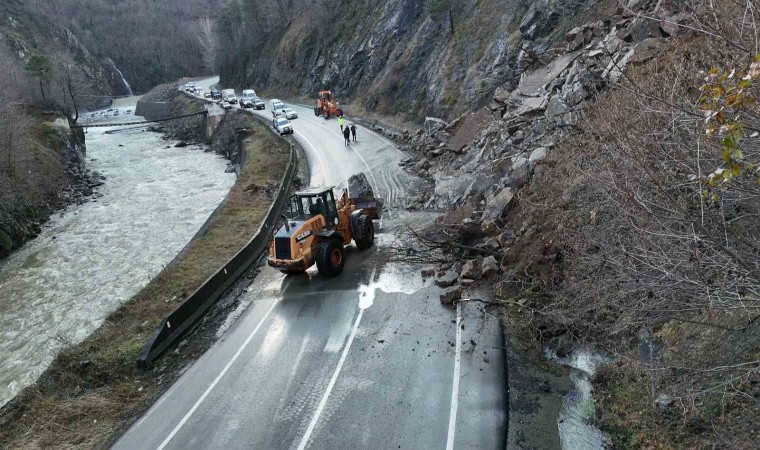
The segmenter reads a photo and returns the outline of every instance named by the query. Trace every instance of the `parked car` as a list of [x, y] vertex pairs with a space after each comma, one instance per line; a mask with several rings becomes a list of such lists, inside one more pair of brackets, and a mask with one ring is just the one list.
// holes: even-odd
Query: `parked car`
[[204, 98], [212, 98], [212, 93], [210, 92], [205, 92], [205, 90], [203, 94]]
[[233, 107], [231, 103], [230, 103], [225, 100], [221, 100], [220, 99], [219, 104], [223, 109], [230, 109]]
[[222, 91], [222, 95], [223, 99], [229, 103], [235, 104], [238, 102], [234, 89], [226, 89]]
[[255, 109], [258, 110], [263, 110], [266, 108], [265, 103], [264, 101], [257, 97], [253, 99], [253, 104]]
[[218, 100], [222, 98], [222, 96], [221, 92], [217, 89], [213, 88], [215, 89], [211, 89], [211, 98], [215, 100]]
[[204, 90], [199, 88], [195, 90], [195, 94], [199, 96], [204, 96]]
[[293, 128], [289, 120], [285, 118], [281, 117], [275, 117], [272, 122], [274, 128], [280, 135], [293, 134], [294, 132]]
[[290, 108], [285, 108], [282, 110], [282, 114], [286, 117], [285, 118], [290, 120], [298, 118], [298, 113], [294, 110]]

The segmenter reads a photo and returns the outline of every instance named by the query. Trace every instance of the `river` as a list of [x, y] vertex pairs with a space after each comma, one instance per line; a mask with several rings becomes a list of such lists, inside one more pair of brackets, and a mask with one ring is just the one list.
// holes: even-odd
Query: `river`
[[[62, 347], [80, 342], [102, 324], [104, 319], [143, 287], [185, 246], [225, 196], [235, 181], [235, 174], [225, 174], [226, 160], [195, 146], [177, 148], [158, 134], [141, 130], [108, 135], [103, 128], [90, 128], [86, 136], [88, 168], [106, 176], [105, 184], [96, 190], [100, 197], [56, 215], [44, 228], [41, 235], [0, 263], [0, 406], [7, 402], [42, 373]], [[134, 107], [122, 100], [121, 105]]]

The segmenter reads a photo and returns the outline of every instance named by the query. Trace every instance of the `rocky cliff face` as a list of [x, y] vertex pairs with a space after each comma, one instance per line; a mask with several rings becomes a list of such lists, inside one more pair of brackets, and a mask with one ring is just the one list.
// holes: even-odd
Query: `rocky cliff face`
[[111, 61], [94, 57], [72, 32], [49, 21], [43, 16], [38, 14], [25, 2], [18, 0], [8, 0], [0, 3], [0, 65], [5, 75], [0, 92], [0, 99], [6, 101], [37, 102], [42, 100], [38, 79], [26, 69], [33, 57], [43, 57], [49, 64], [49, 68], [44, 75], [42, 82], [45, 93], [45, 101], [64, 107], [71, 104], [71, 98], [64, 90], [64, 86], [71, 80], [72, 89], [77, 95], [77, 103], [85, 108], [103, 105], [105, 100], [97, 95], [125, 95], [126, 90], [121, 77]]
[[[396, 136], [408, 144], [414, 155], [406, 161], [407, 167], [412, 171], [435, 182], [436, 187], [424, 206], [444, 209], [472, 200], [477, 209], [483, 209], [498, 220], [509, 203], [501, 200], [529, 182], [534, 174], [541, 171], [541, 163], [556, 145], [569, 133], [577, 131], [575, 127], [595, 98], [620, 80], [626, 67], [643, 63], [657, 56], [664, 48], [666, 40], [683, 30], [676, 24], [685, 17], [653, 1], [633, 1], [633, 8], [618, 8], [600, 19], [575, 27], [566, 33], [560, 45], [543, 54], [545, 65], [525, 71], [517, 84], [507, 83], [497, 88], [488, 105], [449, 122], [428, 118], [423, 129], [414, 136], [408, 134]], [[523, 21], [524, 25], [531, 24], [533, 15], [530, 10]], [[641, 13], [659, 20], [653, 20], [635, 15]]]
[[476, 2], [393, 0], [378, 2], [363, 0], [342, 3], [333, 10], [323, 9], [318, 1], [293, 21], [284, 32], [272, 35], [222, 69], [222, 84], [253, 86], [283, 95], [312, 97], [319, 89], [331, 89], [343, 100], [351, 100], [351, 108], [384, 114], [401, 114], [411, 117], [435, 116], [448, 117], [487, 103], [495, 89], [505, 84], [514, 85], [522, 72], [540, 59], [540, 55], [545, 52], [574, 25], [577, 15], [595, 1], [589, 0], [542, 0], [535, 2], [512, 0], [491, 0]]

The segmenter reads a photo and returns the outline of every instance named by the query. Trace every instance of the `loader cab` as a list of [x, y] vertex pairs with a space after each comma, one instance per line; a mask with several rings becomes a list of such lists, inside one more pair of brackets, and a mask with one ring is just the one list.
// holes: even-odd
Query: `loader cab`
[[330, 91], [321, 91], [323, 92], [319, 92], [318, 97], [320, 100], [324, 100], [328, 102], [331, 102], [332, 100], [332, 92]]
[[287, 215], [288, 219], [296, 221], [307, 221], [319, 215], [323, 215], [326, 220], [327, 228], [336, 228], [339, 222], [336, 204], [332, 187], [327, 188], [313, 188], [298, 192], [290, 198], [289, 211]]

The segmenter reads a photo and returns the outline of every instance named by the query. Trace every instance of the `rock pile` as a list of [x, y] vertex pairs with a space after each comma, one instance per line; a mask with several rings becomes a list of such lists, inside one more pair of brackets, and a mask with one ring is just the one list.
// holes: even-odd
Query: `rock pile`
[[[481, 226], [482, 236], [479, 246], [496, 250], [508, 244], [514, 237], [510, 231], [501, 228], [503, 218], [509, 209], [518, 190], [530, 182], [557, 143], [575, 126], [598, 94], [620, 80], [627, 66], [645, 62], [657, 56], [663, 49], [668, 38], [683, 32], [688, 15], [679, 12], [665, 0], [629, 0], [626, 5], [618, 8], [615, 15], [574, 28], [566, 34], [562, 43], [553, 50], [553, 60], [541, 67], [524, 73], [516, 87], [508, 84], [495, 90], [490, 106], [463, 116], [449, 123], [433, 118], [426, 119], [424, 128], [402, 140], [411, 156], [400, 163], [408, 170], [435, 183], [434, 191], [425, 207], [449, 210], [442, 220], [443, 225]], [[536, 23], [535, 16], [540, 14], [536, 8], [530, 8], [520, 27], [524, 37], [529, 38]], [[531, 234], [529, 227], [520, 235]], [[488, 273], [495, 269], [488, 263]]]

